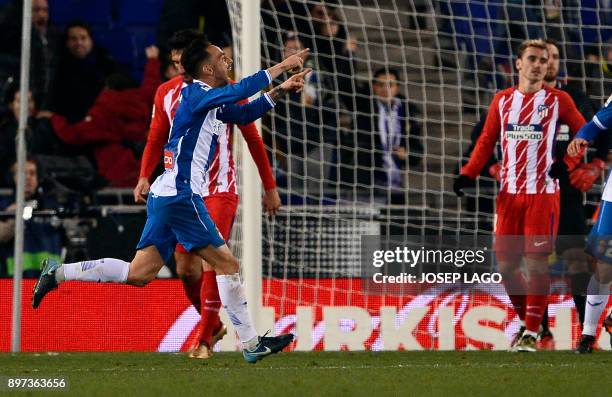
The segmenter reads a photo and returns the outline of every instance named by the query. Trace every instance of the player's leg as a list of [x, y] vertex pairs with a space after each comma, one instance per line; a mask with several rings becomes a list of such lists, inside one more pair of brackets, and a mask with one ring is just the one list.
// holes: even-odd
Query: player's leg
[[136, 286], [144, 286], [154, 279], [165, 262], [170, 256], [176, 242], [174, 235], [165, 224], [167, 212], [164, 208], [165, 199], [161, 198], [149, 198], [147, 205], [147, 219], [134, 259], [129, 263], [119, 259], [109, 258], [66, 264], [62, 264], [50, 259], [43, 260], [43, 269], [34, 289], [32, 304], [34, 308], [38, 307], [43, 297], [61, 283], [65, 281], [76, 280], [94, 282], [105, 282], [126, 283]]
[[610, 282], [612, 279], [612, 203], [602, 200], [597, 220], [590, 233], [587, 244], [587, 250], [593, 257], [597, 259], [597, 269], [595, 274], [591, 277], [587, 290], [587, 299], [585, 309], [585, 319], [583, 325], [581, 340], [575, 352], [582, 354], [587, 353], [591, 353], [595, 342], [596, 331], [599, 325], [599, 320], [608, 300], [610, 288]]
[[597, 263], [597, 271], [592, 277], [587, 288], [587, 297], [585, 309], [585, 317], [582, 329], [582, 336], [577, 348], [576, 352], [580, 354], [591, 353], [594, 345], [596, 341], [597, 329], [600, 325], [600, 318], [608, 303], [610, 292], [610, 285], [612, 281], [612, 261], [607, 261], [599, 260]]
[[[211, 349], [216, 343], [220, 339], [227, 333], [226, 328], [222, 323], [219, 316], [219, 311], [221, 306], [221, 302], [214, 268], [205, 261], [203, 261], [203, 282], [201, 286], [202, 314], [199, 340], [201, 346], [205, 346]], [[215, 224], [219, 233], [226, 242], [229, 241], [238, 205], [238, 195], [231, 193], [222, 193], [207, 197], [204, 202], [211, 218]]]
[[515, 348], [519, 351], [530, 352], [536, 351], [536, 343], [544, 312], [547, 307], [550, 284], [550, 274], [548, 262], [548, 257], [553, 251], [557, 233], [560, 210], [559, 193], [552, 194], [533, 194], [525, 196], [526, 209], [524, 215], [524, 233], [525, 237], [524, 246], [525, 255], [524, 260], [529, 282], [526, 299], [525, 320], [525, 330], [521, 339]]
[[505, 193], [500, 193], [497, 198], [496, 209], [497, 218], [495, 228], [495, 251], [498, 263], [498, 269], [502, 276], [503, 284], [515, 311], [521, 321], [519, 330], [511, 342], [511, 346], [515, 345], [524, 330], [525, 310], [525, 301], [527, 290], [527, 282], [520, 268], [524, 246], [522, 237], [524, 218], [524, 210], [521, 197], [517, 195], [512, 195]]
[[258, 336], [248, 311], [247, 302], [239, 273], [239, 263], [225, 244], [217, 247], [213, 244], [195, 251], [204, 259], [213, 266], [217, 274], [216, 278], [221, 300], [230, 320], [235, 328], [242, 343], [244, 359], [252, 364], [268, 355], [277, 353], [293, 341], [293, 334], [286, 334], [275, 337]]
[[584, 313], [586, 301], [586, 291], [591, 275], [590, 267], [588, 262], [588, 258], [584, 250], [584, 239], [587, 233], [586, 226], [586, 216], [582, 200], [582, 194], [577, 190], [570, 187], [561, 191], [560, 200], [560, 208], [559, 227], [556, 248], [558, 257], [562, 258], [566, 273], [570, 279], [574, 304], [577, 311], [580, 324], [584, 322]]
[[254, 362], [270, 354], [280, 351], [293, 340], [293, 335], [289, 334], [276, 337], [259, 337], [253, 326], [247, 307], [247, 302], [239, 275], [239, 264], [219, 234], [202, 201], [199, 197], [193, 196], [176, 202], [171, 213], [170, 225], [179, 242], [188, 250], [199, 255], [213, 267], [217, 274], [216, 278], [222, 303], [243, 345], [243, 355], [247, 361]]
[[200, 313], [202, 308], [201, 303], [201, 297], [200, 293], [203, 280], [202, 277], [202, 260], [199, 256], [187, 252], [182, 245], [178, 244], [177, 243], [174, 255], [176, 263], [176, 268], [177, 274], [182, 283], [186, 295], [189, 300], [196, 310]]
[[113, 258], [107, 258], [73, 263], [61, 264], [51, 259], [43, 260], [43, 269], [34, 289], [32, 300], [32, 308], [37, 308], [44, 296], [64, 282], [74, 280], [99, 283], [100, 282], [125, 283], [135, 286], [144, 286], [154, 279], [165, 262], [155, 246], [149, 246], [137, 251], [133, 260], [129, 262]]

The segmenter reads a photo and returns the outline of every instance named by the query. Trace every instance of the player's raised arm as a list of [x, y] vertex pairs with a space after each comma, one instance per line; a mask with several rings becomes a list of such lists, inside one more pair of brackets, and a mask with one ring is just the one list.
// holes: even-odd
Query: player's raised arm
[[232, 63], [217, 46], [210, 45], [206, 40], [202, 39], [193, 42], [186, 48], [181, 57], [181, 62], [187, 74], [204, 83], [199, 90], [194, 91], [190, 97], [183, 96], [189, 102], [193, 112], [204, 112], [226, 104], [230, 104], [242, 99], [250, 97], [271, 84], [272, 80], [285, 71], [303, 67], [304, 58], [308, 55], [308, 50], [304, 50], [297, 54], [288, 57], [280, 63], [266, 70], [260, 71], [241, 80], [237, 84], [227, 85], [227, 73]]
[[259, 118], [274, 106], [276, 102], [279, 98], [287, 93], [292, 91], [299, 92], [304, 88], [304, 78], [312, 69], [307, 69], [294, 75], [267, 93], [255, 100], [246, 104], [231, 104], [223, 106], [217, 113], [217, 119], [226, 123], [234, 123], [242, 125], [247, 124]]

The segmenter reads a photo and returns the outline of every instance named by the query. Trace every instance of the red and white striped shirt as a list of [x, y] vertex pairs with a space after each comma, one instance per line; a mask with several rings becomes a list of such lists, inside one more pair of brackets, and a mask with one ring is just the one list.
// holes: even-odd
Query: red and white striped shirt
[[[167, 143], [175, 114], [179, 104], [181, 91], [185, 85], [182, 76], [178, 76], [159, 86], [155, 95], [153, 113], [146, 144], [142, 158], [140, 176], [150, 178], [163, 154], [163, 147]], [[232, 126], [228, 125], [227, 130], [218, 136], [218, 143], [202, 188], [202, 195], [205, 197], [221, 193], [228, 193], [237, 194], [235, 165], [232, 154]], [[248, 146], [250, 152], [257, 166], [261, 178], [266, 191], [276, 187], [275, 182], [263, 143], [255, 124], [251, 123], [245, 126], [238, 126]], [[240, 103], [247, 103], [246, 99]]]
[[553, 156], [556, 136], [560, 120], [570, 127], [571, 133], [575, 134], [586, 121], [576, 107], [571, 97], [563, 91], [545, 86], [537, 92], [525, 94], [520, 92], [516, 86], [497, 93], [491, 104], [484, 127], [468, 163], [462, 168], [461, 173], [473, 179], [479, 174], [482, 168], [493, 153], [496, 143], [501, 135], [502, 161], [500, 191], [515, 194], [555, 193], [558, 189], [558, 181], [547, 175], [554, 160]]

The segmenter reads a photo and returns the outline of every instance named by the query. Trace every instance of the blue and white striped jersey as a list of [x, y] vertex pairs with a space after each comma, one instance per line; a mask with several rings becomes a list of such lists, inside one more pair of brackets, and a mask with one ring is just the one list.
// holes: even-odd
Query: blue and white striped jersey
[[176, 112], [168, 142], [164, 148], [164, 173], [157, 178], [151, 187], [151, 193], [158, 196], [175, 196], [181, 194], [196, 194], [201, 196], [205, 178], [215, 151], [219, 134], [228, 128], [229, 123], [245, 125], [259, 118], [275, 105], [268, 93], [245, 105], [234, 104], [238, 100], [250, 97], [270, 84], [272, 80], [268, 71], [260, 71], [235, 84], [217, 88], [213, 88], [198, 80], [182, 89], [179, 107]]

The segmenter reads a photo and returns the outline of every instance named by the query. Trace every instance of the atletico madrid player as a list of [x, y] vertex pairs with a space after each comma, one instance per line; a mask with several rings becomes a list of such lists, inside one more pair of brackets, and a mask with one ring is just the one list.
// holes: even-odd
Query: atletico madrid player
[[[543, 313], [546, 307], [550, 281], [548, 272], [547, 259], [553, 248], [559, 222], [559, 183], [557, 178], [566, 175], [580, 162], [580, 156], [568, 157], [555, 163], [553, 151], [559, 121], [566, 123], [574, 134], [586, 122], [567, 93], [542, 83], [547, 70], [548, 58], [546, 43], [541, 40], [527, 40], [519, 47], [516, 64], [519, 76], [518, 86], [498, 92], [492, 101], [484, 127], [468, 163], [461, 169], [461, 173], [455, 181], [454, 189], [458, 196], [463, 195], [462, 189], [470, 184], [476, 177], [492, 154], [498, 139], [501, 140], [502, 160], [500, 175], [501, 183], [496, 205], [496, 251], [499, 269], [503, 276], [506, 289], [525, 330], [515, 347], [519, 351], [535, 351], [536, 340]], [[529, 279], [528, 284], [520, 270], [520, 261], [524, 257]]]
[[[169, 41], [172, 61], [181, 74], [161, 85], [156, 92], [150, 129], [142, 159], [139, 181], [134, 190], [134, 197], [137, 202], [145, 202], [149, 189], [149, 181], [163, 153], [163, 147], [168, 140], [169, 134], [180, 99], [181, 90], [191, 81], [191, 77], [185, 74], [180, 61], [183, 50], [194, 40], [204, 36], [195, 30], [183, 30], [175, 33]], [[209, 358], [215, 343], [225, 335], [226, 330], [219, 317], [220, 301], [214, 270], [198, 256], [187, 252], [182, 245], [178, 244], [175, 253], [178, 274], [182, 281], [187, 297], [201, 315], [196, 345], [191, 347], [189, 356], [193, 358]], [[220, 132], [218, 142], [202, 192], [206, 208], [224, 240], [229, 241], [230, 235], [238, 204], [236, 184], [237, 177], [232, 154], [232, 126], [228, 124], [228, 129]], [[280, 200], [262, 140], [254, 123], [239, 127], [260, 173], [265, 192], [263, 203], [266, 210], [273, 214], [280, 208]], [[172, 156], [164, 156], [164, 168], [172, 168], [173, 164], [165, 163], [171, 160]]]

